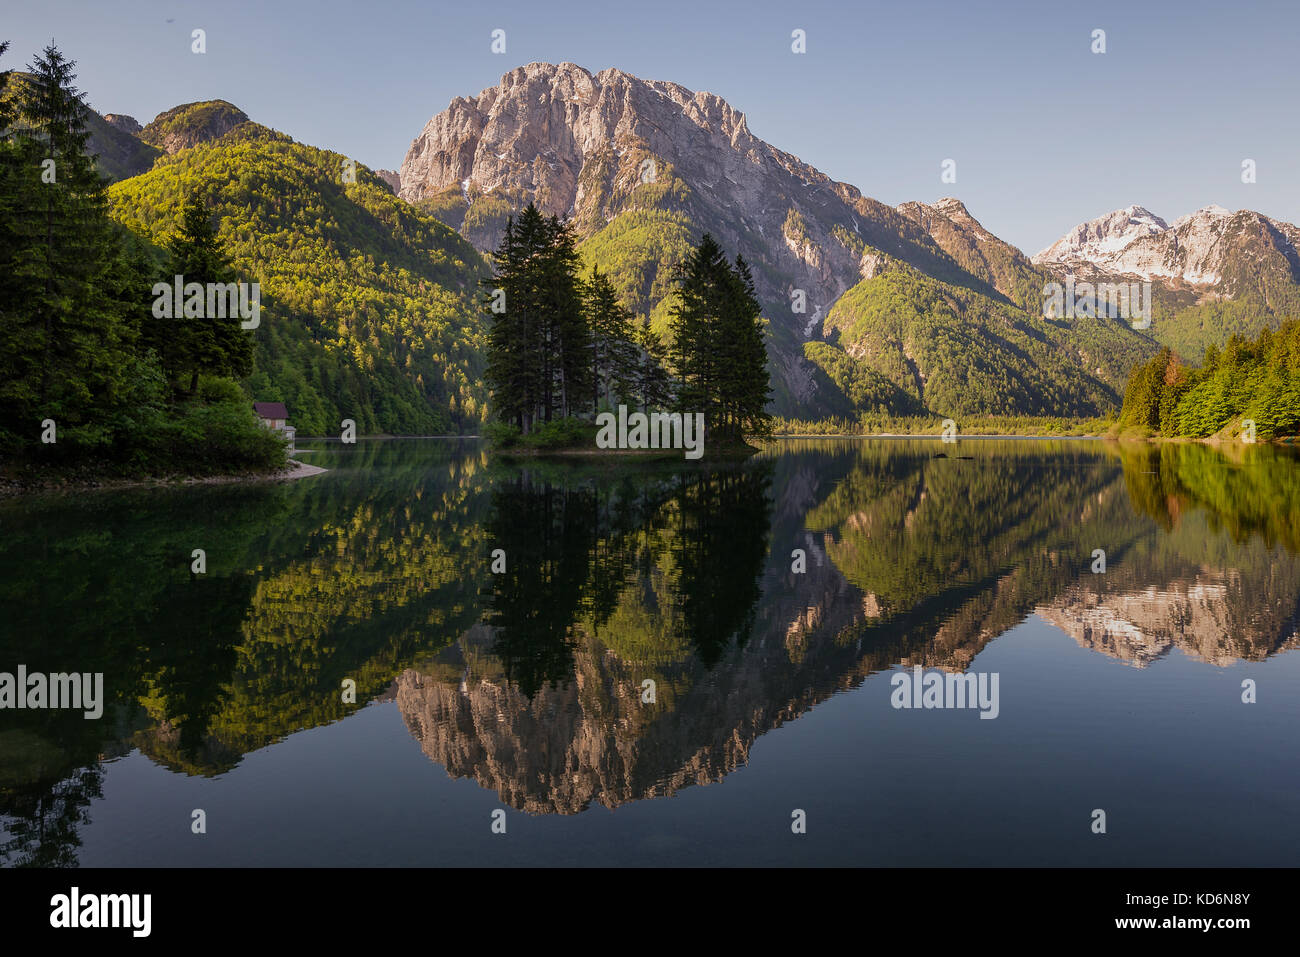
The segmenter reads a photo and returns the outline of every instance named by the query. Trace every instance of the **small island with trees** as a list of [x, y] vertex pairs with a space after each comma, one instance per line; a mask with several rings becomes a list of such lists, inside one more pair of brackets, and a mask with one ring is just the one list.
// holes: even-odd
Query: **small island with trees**
[[771, 418], [766, 411], [770, 390], [762, 316], [750, 271], [742, 256], [730, 262], [717, 242], [706, 233], [678, 270], [676, 298], [669, 315], [666, 343], [645, 316], [638, 319], [619, 302], [611, 282], [595, 266], [585, 280], [579, 273], [580, 260], [571, 226], [556, 216], [545, 217], [532, 203], [509, 221], [493, 259], [493, 273], [482, 280], [483, 306], [489, 322], [486, 379], [491, 390], [493, 419], [485, 430], [496, 448], [515, 452], [602, 451], [597, 441], [601, 416], [652, 415], [703, 416], [706, 456], [753, 451], [744, 439], [771, 435]]

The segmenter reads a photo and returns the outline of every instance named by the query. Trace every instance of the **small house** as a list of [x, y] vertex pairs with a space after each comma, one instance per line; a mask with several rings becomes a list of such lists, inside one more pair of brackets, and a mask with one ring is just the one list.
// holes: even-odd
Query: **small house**
[[254, 402], [253, 408], [263, 425], [269, 429], [282, 433], [288, 442], [288, 451], [294, 451], [294, 441], [296, 434], [296, 429], [287, 423], [288, 415], [285, 405], [280, 402]]

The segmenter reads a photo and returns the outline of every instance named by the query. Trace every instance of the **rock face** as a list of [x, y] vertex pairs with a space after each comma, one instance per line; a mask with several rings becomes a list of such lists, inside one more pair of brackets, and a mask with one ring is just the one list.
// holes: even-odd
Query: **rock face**
[[1205, 570], [1190, 580], [1170, 582], [1167, 586], [1102, 592], [1090, 582], [1078, 582], [1049, 604], [1036, 609], [1037, 614], [1074, 638], [1082, 646], [1122, 660], [1136, 667], [1144, 667], [1176, 648], [1193, 658], [1224, 667], [1239, 661], [1260, 661], [1272, 655], [1300, 647], [1300, 635], [1294, 615], [1294, 594], [1260, 597], [1255, 580], [1243, 586], [1240, 575]]
[[1101, 264], [1110, 261], [1128, 245], [1139, 238], [1161, 234], [1169, 228], [1164, 220], [1142, 207], [1134, 205], [1118, 210], [1088, 222], [1079, 224], [1058, 241], [1033, 257], [1033, 262], [1059, 262], [1080, 260]]
[[[679, 230], [689, 243], [708, 230], [731, 255], [742, 254], [753, 268], [760, 299], [773, 326], [774, 369], [783, 386], [796, 394], [808, 388], [800, 376], [801, 343], [819, 335], [820, 321], [841, 294], [879, 266], [881, 252], [930, 271], [960, 271], [924, 230], [905, 216], [753, 136], [742, 113], [717, 96], [668, 82], [643, 80], [613, 68], [594, 74], [576, 65], [534, 63], [514, 70], [474, 98], [458, 98], [429, 121], [410, 146], [401, 168], [401, 197], [431, 209], [483, 251], [496, 247], [507, 214], [533, 200], [544, 212], [572, 218], [582, 239], [597, 235], [618, 217], [634, 212], [654, 217], [658, 228]], [[795, 289], [805, 291], [806, 310], [792, 310]], [[673, 266], [651, 256], [652, 271]], [[654, 301], [633, 302], [638, 311], [650, 311]]]
[[612, 148], [619, 154], [638, 146], [661, 158], [682, 161], [694, 156], [700, 165], [682, 171], [737, 196], [749, 192], [750, 205], [763, 205], [753, 190], [757, 174], [770, 174], [778, 167], [805, 177], [816, 172], [751, 137], [743, 115], [712, 94], [693, 92], [676, 84], [643, 81], [613, 68], [594, 75], [575, 65], [533, 63], [505, 75], [499, 86], [470, 99], [459, 98], [432, 120], [412, 145], [401, 168], [407, 198], [414, 200], [466, 180], [486, 191], [519, 187], [534, 195], [545, 213], [576, 214], [579, 200], [590, 199], [590, 184], [579, 180], [588, 160]]
[[216, 139], [248, 120], [248, 116], [232, 104], [223, 100], [212, 100], [180, 105], [158, 115], [140, 132], [140, 138], [170, 155], [187, 148]]
[[1106, 272], [1164, 282], [1173, 286], [1212, 287], [1227, 299], [1248, 290], [1249, 277], [1257, 275], [1260, 267], [1300, 282], [1300, 260], [1296, 246], [1300, 229], [1249, 210], [1234, 212], [1213, 204], [1168, 223], [1141, 207], [1131, 206], [1075, 227], [1069, 234], [1034, 257], [1034, 263], [1094, 266]]
[[[457, 187], [469, 206], [480, 195], [510, 196], [512, 204], [535, 200], [545, 213], [574, 217], [582, 234], [594, 233], [623, 211], [664, 203], [636, 193], [637, 186], [678, 182], [684, 188], [670, 205], [692, 214], [698, 225], [713, 231], [732, 249], [745, 244], [782, 266], [796, 278], [827, 289], [858, 279], [861, 256], [830, 235], [838, 223], [861, 235], [864, 218], [877, 216], [934, 252], [926, 236], [889, 208], [865, 199], [853, 187], [836, 183], [812, 167], [752, 136], [744, 115], [713, 94], [691, 91], [675, 83], [642, 80], [612, 68], [594, 75], [577, 65], [533, 63], [506, 74], [499, 85], [471, 98], [458, 98], [431, 120], [410, 147], [401, 168], [402, 196], [415, 203]], [[479, 248], [492, 248], [494, 236], [482, 236]]]
[[401, 190], [401, 181], [400, 176], [396, 171], [380, 169], [374, 171], [376, 175], [390, 187], [394, 194], [400, 194]]
[[113, 114], [104, 114], [103, 119], [109, 124], [120, 130], [133, 135], [137, 135], [141, 133], [142, 127], [135, 118], [124, 114]]

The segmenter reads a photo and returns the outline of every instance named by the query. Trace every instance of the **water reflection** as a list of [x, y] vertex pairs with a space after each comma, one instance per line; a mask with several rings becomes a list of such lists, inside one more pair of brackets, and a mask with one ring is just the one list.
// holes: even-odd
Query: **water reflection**
[[[1099, 443], [963, 441], [959, 459], [930, 441], [784, 441], [746, 463], [729, 465], [497, 464], [476, 443], [371, 443], [316, 451], [329, 475], [288, 485], [140, 491], [2, 506], [0, 669], [103, 671], [110, 704], [100, 722], [52, 710], [0, 712], [0, 853], [7, 864], [74, 864], [90, 803], [99, 796], [104, 762], [137, 749], [171, 771], [212, 777], [294, 732], [343, 719], [366, 702], [393, 698], [419, 748], [454, 776], [474, 779], [517, 809], [571, 814], [597, 803], [612, 807], [720, 779], [745, 762], [755, 739], [872, 673], [901, 664], [963, 670], [996, 637], [1035, 613], [1086, 647], [1141, 668], [1176, 649], [1213, 665], [1262, 660], [1300, 643], [1300, 470], [1290, 452], [1266, 447], [1116, 446]], [[189, 554], [205, 548], [209, 574], [191, 575]], [[345, 679], [356, 682], [356, 705], [339, 693]], [[1092, 572], [1096, 548], [1106, 551], [1105, 574]], [[805, 572], [792, 571], [794, 549], [804, 552]], [[493, 550], [504, 552], [504, 570], [492, 570]]]

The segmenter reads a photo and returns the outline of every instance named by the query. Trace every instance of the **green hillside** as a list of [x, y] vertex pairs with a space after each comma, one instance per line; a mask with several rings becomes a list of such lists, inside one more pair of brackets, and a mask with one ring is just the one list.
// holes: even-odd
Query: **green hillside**
[[673, 291], [673, 268], [688, 257], [693, 247], [695, 228], [687, 216], [679, 212], [653, 209], [625, 212], [580, 245], [579, 249], [587, 266], [594, 265], [609, 277], [622, 302], [637, 314], [654, 314], [655, 307]]
[[[808, 356], [824, 369], [845, 363], [835, 353], [855, 358], [858, 367], [882, 376], [932, 413], [955, 416], [980, 414], [1093, 416], [1119, 405], [1115, 384], [1125, 368], [1145, 357], [1147, 345], [1118, 321], [1107, 320], [1067, 323], [1050, 321], [968, 289], [948, 285], [898, 263], [881, 274], [857, 284], [837, 302], [825, 324], [834, 351], [811, 349]], [[860, 376], [867, 394], [878, 395], [879, 389]], [[899, 407], [894, 414], [909, 414]]]
[[485, 413], [481, 351], [482, 329], [475, 284], [486, 268], [475, 250], [448, 227], [397, 198], [367, 168], [356, 166], [355, 183], [343, 183], [345, 156], [301, 144], [254, 123], [244, 123], [222, 137], [162, 158], [151, 171], [110, 188], [111, 215], [141, 236], [160, 244], [174, 227], [182, 199], [195, 192], [204, 195], [220, 223], [220, 238], [243, 282], [261, 282], [261, 325], [255, 332], [254, 371], [244, 384], [254, 401], [284, 401], [301, 434], [338, 434], [343, 418], [354, 419], [359, 433], [425, 434], [475, 430]]
[[1280, 323], [1300, 315], [1300, 286], [1281, 281], [1273, 282], [1269, 280], [1282, 278], [1261, 276], [1266, 282], [1267, 293], [1252, 290], [1233, 300], [1213, 300], [1163, 311], [1157, 306], [1150, 331], [1156, 339], [1186, 360], [1196, 362], [1209, 346], [1223, 348], [1233, 336], [1249, 339], [1255, 338], [1265, 329], [1277, 329]]
[[113, 126], [96, 113], [90, 112], [87, 117], [86, 127], [90, 134], [87, 151], [92, 154], [101, 173], [112, 182], [138, 175], [151, 167], [162, 151], [131, 134]]
[[[89, 135], [86, 152], [94, 157], [96, 166], [103, 177], [112, 182], [133, 176], [148, 170], [162, 151], [134, 135], [109, 124], [98, 112], [87, 109], [84, 119], [85, 130]], [[32, 75], [25, 71], [15, 70], [9, 73], [8, 81], [0, 95], [6, 104], [16, 104], [24, 88], [32, 79]], [[28, 121], [20, 112], [14, 119], [15, 128], [26, 128]]]

